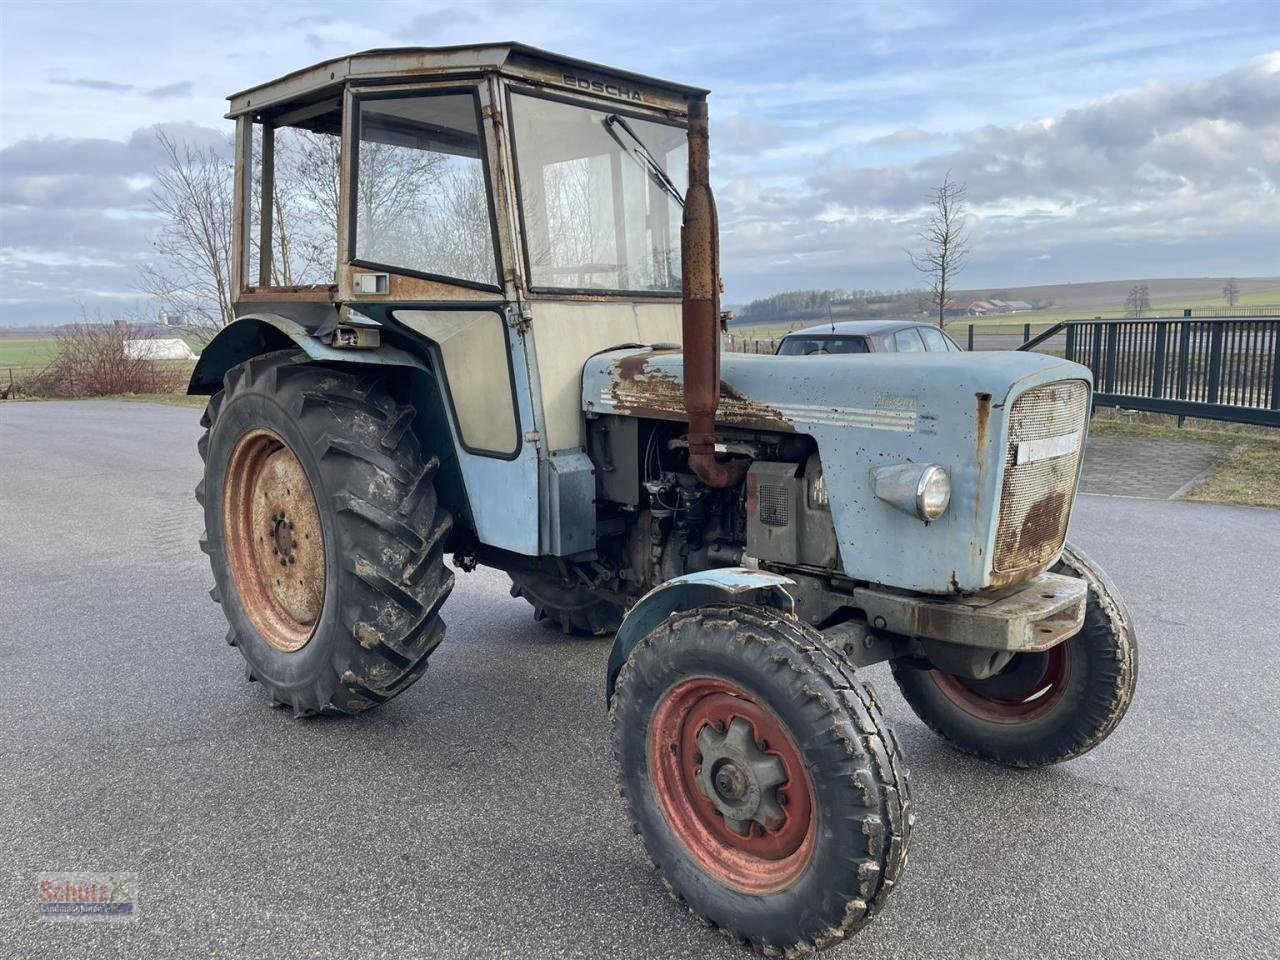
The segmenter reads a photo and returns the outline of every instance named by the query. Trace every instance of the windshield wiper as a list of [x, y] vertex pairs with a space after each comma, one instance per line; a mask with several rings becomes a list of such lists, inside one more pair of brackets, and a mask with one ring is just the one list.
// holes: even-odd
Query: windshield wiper
[[[622, 116], [611, 114], [603, 120], [606, 130], [619, 145], [636, 159], [654, 181], [683, 208], [684, 202], [683, 196], [644, 142], [638, 136]], [[634, 147], [628, 148], [619, 135], [616, 128], [621, 128], [634, 143]]]

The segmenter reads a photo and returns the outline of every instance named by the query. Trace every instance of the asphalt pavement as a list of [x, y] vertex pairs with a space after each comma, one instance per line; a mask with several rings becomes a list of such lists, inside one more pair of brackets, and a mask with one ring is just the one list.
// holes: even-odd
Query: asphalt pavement
[[[142, 403], [0, 403], [0, 957], [743, 958], [748, 955], [698, 924], [666, 897], [625, 823], [616, 793], [602, 698], [608, 640], [571, 640], [535, 622], [498, 572], [463, 573], [445, 611], [449, 631], [425, 678], [400, 698], [359, 719], [296, 720], [244, 679], [240, 654], [224, 644], [225, 622], [206, 594], [213, 581], [196, 541], [202, 524], [191, 492], [198, 477], [198, 411]], [[1195, 503], [1081, 496], [1071, 535], [1111, 573], [1134, 613], [1141, 639], [1139, 689], [1127, 718], [1107, 742], [1083, 758], [1045, 771], [1011, 772], [954, 754], [909, 713], [883, 666], [869, 670], [910, 761], [917, 817], [907, 872], [879, 917], [832, 958], [1094, 958], [1276, 957], [1280, 931], [1275, 891], [1280, 873], [1280, 739], [1277, 735], [1280, 512]], [[38, 921], [36, 877], [54, 871], [135, 873], [138, 918], [100, 923]]]

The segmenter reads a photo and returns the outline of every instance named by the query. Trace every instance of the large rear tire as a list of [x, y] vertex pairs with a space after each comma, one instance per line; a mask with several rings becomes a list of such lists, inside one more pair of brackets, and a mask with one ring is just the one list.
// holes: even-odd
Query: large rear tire
[[813, 629], [795, 619], [764, 608], [734, 605], [676, 613], [636, 645], [621, 671], [610, 709], [620, 788], [634, 826], [670, 894], [727, 936], [769, 955], [802, 953], [834, 944], [864, 925], [879, 909], [904, 868], [912, 818], [906, 771], [897, 742], [872, 694]]
[[557, 626], [563, 633], [584, 636], [605, 636], [616, 632], [625, 614], [623, 607], [580, 584], [572, 584], [546, 574], [518, 571], [509, 574], [512, 581], [511, 596], [525, 599], [532, 606], [535, 620], [549, 622]]
[[1085, 554], [1068, 544], [1054, 571], [1086, 580], [1089, 587], [1084, 625], [1078, 634], [1043, 653], [1018, 653], [1001, 672], [985, 680], [974, 680], [895, 660], [892, 672], [905, 699], [922, 721], [961, 752], [1013, 767], [1036, 767], [1062, 762], [1079, 756], [1097, 746], [1117, 727], [1132, 700], [1137, 678], [1137, 647], [1131, 616], [1110, 580]]
[[230, 625], [227, 641], [244, 655], [247, 679], [263, 684], [275, 704], [291, 707], [297, 715], [363, 712], [403, 692], [421, 676], [445, 629], [438, 613], [454, 582], [443, 556], [452, 518], [438, 506], [432, 478], [439, 462], [424, 457], [412, 429], [414, 409], [396, 402], [377, 376], [312, 364], [299, 351], [282, 351], [259, 356], [230, 369], [206, 408], [199, 448], [206, 469], [195, 494], [204, 509], [206, 533], [200, 544], [210, 558], [215, 582], [212, 598], [221, 603]]

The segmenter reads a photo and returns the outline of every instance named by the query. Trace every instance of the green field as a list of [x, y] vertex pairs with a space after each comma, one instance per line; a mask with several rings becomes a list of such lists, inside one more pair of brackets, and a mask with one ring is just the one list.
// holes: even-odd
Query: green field
[[[948, 319], [948, 328], [955, 327], [1021, 326], [1026, 323], [1041, 326], [1068, 320], [1092, 319], [1097, 316], [1106, 319], [1124, 319], [1127, 315], [1122, 307], [1111, 310], [1063, 307], [1053, 307], [1048, 309], [1002, 316]], [[1183, 309], [1227, 309], [1229, 305], [1223, 297], [1207, 297], [1194, 299], [1153, 299], [1148, 316], [1181, 317]], [[1280, 304], [1280, 287], [1241, 294], [1235, 306], [1242, 307]]]
[[11, 368], [42, 368], [53, 359], [55, 352], [55, 339], [51, 337], [0, 337], [0, 370]]

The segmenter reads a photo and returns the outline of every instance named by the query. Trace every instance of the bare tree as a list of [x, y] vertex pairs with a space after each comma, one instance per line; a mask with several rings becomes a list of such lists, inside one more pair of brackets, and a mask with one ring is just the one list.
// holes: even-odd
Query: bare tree
[[1125, 302], [1125, 312], [1127, 317], [1141, 318], [1150, 308], [1149, 289], [1147, 284], [1133, 286], [1129, 292]]
[[[493, 281], [494, 265], [483, 176], [478, 160], [471, 160], [466, 170], [450, 167], [448, 155], [371, 140], [360, 141], [358, 239], [361, 256], [478, 280]], [[234, 318], [232, 280], [232, 222], [234, 171], [230, 150], [196, 146], [156, 130], [165, 161], [155, 174], [152, 205], [162, 224], [155, 242], [156, 262], [139, 269], [139, 286], [185, 323], [198, 338], [208, 340]], [[270, 284], [278, 286], [336, 283], [340, 185], [340, 140], [335, 135], [282, 127], [275, 136]], [[249, 185], [249, 282], [256, 283], [261, 255], [258, 225], [261, 221], [261, 140], [254, 137], [252, 181]]]
[[1237, 280], [1234, 278], [1229, 278], [1221, 291], [1230, 306], [1235, 306], [1239, 300], [1240, 292]]
[[139, 272], [139, 285], [177, 315], [200, 337], [207, 339], [233, 319], [232, 260], [232, 203], [233, 181], [229, 152], [180, 141], [159, 128], [155, 134], [164, 156], [164, 163], [156, 172], [151, 205], [162, 224], [154, 244], [158, 262], [143, 266]]
[[949, 170], [942, 183], [933, 192], [929, 199], [930, 212], [918, 237], [924, 246], [918, 251], [908, 251], [912, 265], [928, 278], [932, 306], [936, 307], [939, 327], [945, 327], [945, 313], [956, 275], [966, 266], [969, 253], [969, 240], [965, 214], [967, 195], [965, 185], [951, 180]]

